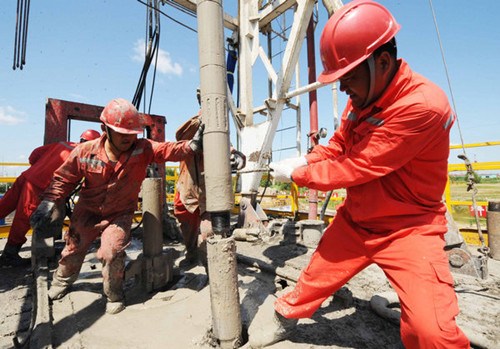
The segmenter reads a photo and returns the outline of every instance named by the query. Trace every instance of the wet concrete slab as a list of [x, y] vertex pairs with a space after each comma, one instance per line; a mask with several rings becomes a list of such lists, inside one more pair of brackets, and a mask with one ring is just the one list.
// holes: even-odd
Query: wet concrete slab
[[[186, 270], [177, 267], [184, 253], [181, 243], [169, 242], [164, 245], [164, 250], [174, 250], [176, 257], [173, 280], [162, 289], [151, 292], [143, 292], [127, 283], [126, 309], [117, 315], [105, 314], [105, 299], [102, 293], [101, 265], [95, 254], [95, 247], [87, 254], [80, 277], [66, 297], [51, 303], [53, 348], [214, 348], [210, 331], [212, 326], [210, 286], [205, 268], [199, 265]], [[354, 278], [334, 296], [328, 298], [311, 319], [301, 319], [295, 331], [288, 340], [275, 344], [270, 348], [401, 348], [398, 326], [382, 318], [373, 312], [369, 303], [372, 295], [390, 291], [390, 287], [382, 271], [377, 266], [370, 266]], [[248, 348], [245, 339], [247, 329], [262, 308], [269, 305], [269, 299], [293, 286], [302, 269], [308, 263], [312, 250], [299, 244], [276, 241], [237, 242], [238, 266], [238, 281], [242, 323], [243, 347]], [[498, 331], [500, 308], [500, 261], [489, 260], [490, 277], [484, 280], [455, 274], [456, 289], [461, 309], [457, 322], [470, 337], [477, 336], [476, 340], [487, 344], [489, 348], [500, 347], [500, 335]], [[31, 287], [33, 279], [29, 269], [0, 269], [0, 348], [12, 348], [15, 334], [22, 336], [28, 327], [31, 313]], [[137, 239], [127, 252], [131, 261], [141, 253], [141, 242]], [[30, 256], [29, 241], [20, 253], [26, 257]], [[0, 239], [0, 250], [4, 249], [5, 239]]]

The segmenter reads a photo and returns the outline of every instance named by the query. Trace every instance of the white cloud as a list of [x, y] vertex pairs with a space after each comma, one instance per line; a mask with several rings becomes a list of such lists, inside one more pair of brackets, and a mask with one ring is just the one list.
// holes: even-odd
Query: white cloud
[[15, 125], [26, 122], [25, 121], [24, 117], [25, 113], [16, 110], [10, 106], [0, 106], [0, 124], [3, 125]]
[[[173, 75], [181, 76], [183, 72], [183, 68], [179, 63], [173, 62], [169, 52], [159, 49], [157, 62], [155, 58], [153, 58], [153, 64], [157, 63], [157, 69], [161, 73], [168, 75], [172, 74]], [[145, 48], [145, 39], [138, 39], [134, 45], [134, 54], [132, 58], [135, 61], [144, 62]]]

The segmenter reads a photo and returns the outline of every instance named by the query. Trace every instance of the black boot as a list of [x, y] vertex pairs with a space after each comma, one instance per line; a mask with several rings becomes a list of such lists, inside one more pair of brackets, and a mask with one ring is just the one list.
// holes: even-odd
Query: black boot
[[0, 267], [4, 268], [11, 267], [27, 267], [31, 266], [31, 258], [23, 258], [19, 256], [19, 252], [21, 248], [21, 245], [17, 246], [12, 245], [7, 243], [1, 256], [0, 257]]

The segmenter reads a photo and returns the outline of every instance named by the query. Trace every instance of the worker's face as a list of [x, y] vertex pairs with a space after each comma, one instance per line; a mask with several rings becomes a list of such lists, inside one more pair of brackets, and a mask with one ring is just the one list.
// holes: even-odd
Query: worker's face
[[386, 51], [384, 52], [374, 59], [374, 68], [373, 95], [369, 97], [370, 81], [370, 70], [366, 60], [340, 78], [340, 90], [346, 93], [350, 98], [354, 107], [359, 108], [363, 108], [375, 101], [382, 95], [392, 78], [391, 72], [395, 64], [395, 62]]
[[116, 148], [118, 150], [122, 152], [129, 150], [135, 142], [137, 138], [137, 134], [125, 134], [119, 133], [111, 129], [109, 129], [110, 134], [111, 132], [111, 137], [112, 143]]
[[358, 108], [362, 108], [365, 104], [369, 92], [370, 76], [368, 65], [365, 61], [344, 75], [339, 79], [340, 87], [340, 91], [344, 92], [348, 95], [351, 100], [353, 106]]

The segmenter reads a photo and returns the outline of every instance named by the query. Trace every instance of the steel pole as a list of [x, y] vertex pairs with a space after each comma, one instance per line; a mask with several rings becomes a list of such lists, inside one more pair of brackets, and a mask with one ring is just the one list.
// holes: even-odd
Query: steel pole
[[207, 213], [210, 212], [213, 234], [207, 239], [208, 265], [210, 284], [213, 335], [223, 349], [240, 347], [241, 341], [241, 315], [237, 279], [236, 253], [235, 244], [233, 238], [228, 238], [230, 223], [230, 213], [234, 200], [231, 183], [229, 128], [227, 108], [227, 72], [225, 64], [225, 58], [223, 24], [223, 9], [221, 0], [199, 0], [197, 6], [201, 101], [201, 114], [205, 129], [203, 138], [204, 170]]
[[[316, 81], [315, 47], [314, 32], [314, 21], [312, 15], [307, 30], [307, 49], [308, 71], [308, 81], [310, 85]], [[318, 118], [317, 95], [316, 89], [309, 92], [309, 103], [310, 125], [310, 131], [309, 135], [311, 148], [318, 144]], [[318, 205], [318, 195], [317, 190], [309, 189], [308, 200], [309, 198], [309, 211], [308, 216], [309, 220], [316, 220], [318, 213], [317, 207]]]

